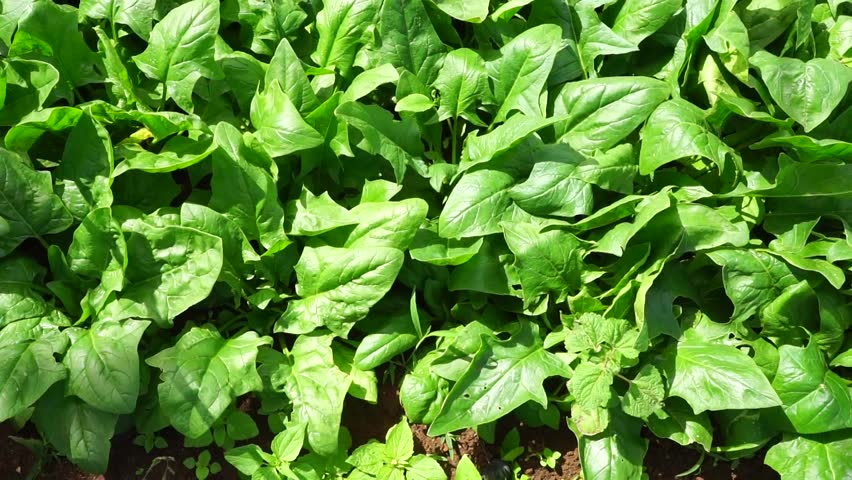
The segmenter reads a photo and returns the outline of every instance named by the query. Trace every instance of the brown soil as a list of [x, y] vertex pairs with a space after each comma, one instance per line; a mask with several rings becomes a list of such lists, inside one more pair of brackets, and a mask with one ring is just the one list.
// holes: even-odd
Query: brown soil
[[[169, 428], [159, 433], [168, 443], [167, 449], [148, 452], [133, 443], [134, 436], [131, 432], [114, 437], [109, 470], [104, 476], [84, 473], [63, 458], [47, 457], [38, 480], [136, 480], [144, 477], [137, 472], [148, 472], [146, 480], [195, 480], [194, 472], [182, 466], [183, 459], [197, 456], [202, 449], [184, 448], [182, 436]], [[558, 430], [543, 427], [533, 428], [505, 419], [498, 423], [496, 439], [497, 445], [511, 428], [517, 427], [520, 434], [520, 443], [527, 451], [516, 460], [522, 471], [531, 480], [576, 480], [581, 472], [576, 440], [572, 432], [565, 427]], [[482, 472], [493, 472], [508, 468], [499, 458], [499, 447], [483, 441], [473, 429], [467, 429], [453, 436], [452, 451], [442, 438], [428, 437], [426, 425], [412, 425], [416, 452], [439, 456], [450, 478], [454, 479], [455, 467], [462, 456], [467, 455]], [[401, 419], [404, 413], [399, 403], [397, 387], [386, 383], [380, 387], [378, 404], [374, 405], [360, 401], [347, 401], [343, 414], [343, 423], [351, 432], [354, 447], [373, 439], [383, 441], [386, 431]], [[646, 459], [646, 466], [650, 480], [676, 480], [676, 476], [694, 466], [701, 456], [698, 452], [649, 435], [649, 447]], [[698, 470], [680, 479], [688, 480], [777, 480], [779, 475], [763, 464], [762, 455], [733, 464], [706, 456]], [[15, 433], [10, 422], [0, 424], [0, 480], [24, 480], [37, 459], [27, 448], [11, 440], [10, 435], [26, 438], [39, 438], [35, 430], [30, 427]], [[247, 396], [239, 407], [255, 417], [262, 435], [252, 440], [266, 451], [270, 450], [271, 434], [264, 419], [256, 416], [256, 402]], [[214, 480], [238, 480], [238, 473], [223, 459], [221, 449], [211, 446], [210, 451], [223, 468], [221, 473], [208, 477]], [[555, 469], [540, 466], [538, 454], [545, 448], [562, 453]]]

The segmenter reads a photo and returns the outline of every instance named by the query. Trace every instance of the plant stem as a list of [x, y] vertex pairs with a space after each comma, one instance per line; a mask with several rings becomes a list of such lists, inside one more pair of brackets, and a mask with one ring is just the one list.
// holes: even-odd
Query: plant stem
[[451, 121], [451, 160], [452, 164], [458, 164], [458, 156], [457, 152], [458, 142], [458, 129], [457, 131], [458, 124], [458, 120], [455, 116]]

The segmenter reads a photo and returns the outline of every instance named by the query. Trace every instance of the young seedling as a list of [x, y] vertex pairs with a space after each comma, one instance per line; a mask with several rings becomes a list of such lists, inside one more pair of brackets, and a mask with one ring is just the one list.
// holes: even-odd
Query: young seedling
[[408, 479], [437, 480], [446, 480], [446, 475], [441, 467], [435, 459], [429, 456], [421, 454], [415, 455], [412, 435], [407, 419], [403, 420], [394, 426], [387, 432], [385, 444], [374, 440], [357, 448], [346, 461], [355, 467], [355, 472], [348, 478], [361, 480], [374, 479], [392, 479], [397, 480]]
[[214, 475], [222, 471], [221, 465], [217, 462], [211, 462], [212, 458], [211, 454], [209, 450], [205, 450], [200, 452], [197, 458], [189, 457], [184, 460], [183, 465], [190, 470], [194, 470], [197, 480], [206, 480], [211, 474]]

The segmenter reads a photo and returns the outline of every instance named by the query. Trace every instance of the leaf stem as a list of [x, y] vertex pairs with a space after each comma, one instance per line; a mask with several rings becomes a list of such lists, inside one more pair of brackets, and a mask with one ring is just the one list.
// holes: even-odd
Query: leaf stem
[[453, 117], [450, 123], [451, 125], [451, 160], [452, 164], [458, 164], [458, 155], [457, 151], [458, 145], [458, 121], [457, 117]]

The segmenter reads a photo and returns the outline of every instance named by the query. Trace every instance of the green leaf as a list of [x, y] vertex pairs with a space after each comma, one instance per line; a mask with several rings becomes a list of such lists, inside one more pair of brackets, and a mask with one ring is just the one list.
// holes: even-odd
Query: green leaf
[[387, 247], [394, 248], [404, 251], [411, 245], [420, 226], [426, 219], [428, 208], [427, 202], [419, 199], [408, 199], [396, 202], [377, 202], [363, 203], [355, 207], [350, 211], [353, 218], [358, 219], [358, 224], [347, 236], [344, 247], [350, 248], [373, 247]]
[[116, 147], [116, 153], [124, 159], [116, 167], [113, 173], [113, 178], [131, 170], [140, 170], [150, 173], [164, 173], [186, 168], [200, 162], [210, 156], [217, 147], [209, 136], [200, 140], [195, 140], [182, 136], [175, 136], [166, 141], [157, 153], [150, 152], [138, 145], [120, 145]]
[[7, 60], [3, 67], [2, 74], [5, 78], [5, 100], [0, 111], [0, 124], [7, 126], [13, 125], [28, 113], [41, 109], [58, 82], [60, 75], [58, 70], [53, 65], [42, 61], [17, 58]]
[[49, 172], [39, 172], [24, 164], [24, 160], [5, 149], [0, 149], [0, 217], [3, 221], [2, 234], [0, 238], [0, 257], [7, 255], [27, 238], [37, 238], [44, 244], [43, 235], [64, 231], [71, 225], [73, 218], [59, 197], [53, 193]]
[[541, 117], [543, 113], [539, 100], [542, 91], [561, 45], [561, 28], [551, 24], [546, 24], [528, 29], [505, 44], [500, 50], [500, 57], [486, 64], [487, 73], [493, 82], [495, 99], [499, 107], [494, 119], [495, 123], [505, 121], [514, 109], [530, 116]]
[[272, 445], [272, 451], [279, 460], [283, 462], [293, 462], [298, 456], [302, 449], [305, 438], [305, 433], [306, 425], [302, 423], [288, 426], [285, 430], [279, 433], [273, 438]]
[[91, 406], [105, 412], [116, 414], [128, 414], [135, 411], [137, 398], [140, 391], [138, 344], [146, 328], [151, 324], [147, 321], [129, 320], [121, 323], [109, 321], [95, 322], [89, 330], [72, 344], [65, 356], [63, 361], [69, 372], [67, 392], [75, 395]]
[[711, 410], [766, 408], [782, 405], [781, 401], [767, 379], [750, 357], [741, 351], [729, 345], [705, 343], [687, 338], [687, 340], [679, 342], [675, 348], [669, 352], [670, 357], [666, 366], [666, 375], [669, 385], [669, 395], [680, 397], [687, 401], [696, 413]]
[[430, 110], [434, 105], [433, 100], [425, 95], [417, 93], [414, 93], [401, 98], [397, 103], [394, 110], [398, 112], [411, 112], [418, 113]]
[[611, 387], [614, 378], [612, 372], [608, 371], [605, 366], [597, 363], [587, 362], [582, 362], [575, 369], [568, 383], [568, 388], [570, 392], [575, 398], [579, 406], [588, 409], [599, 407], [605, 407], [609, 402], [613, 395]]
[[120, 23], [128, 26], [140, 37], [147, 41], [151, 32], [151, 28], [155, 7], [156, 0], [80, 0], [79, 13], [91, 18], [108, 20], [115, 31], [115, 24]]
[[266, 152], [271, 156], [275, 157], [287, 155], [321, 145], [323, 141], [323, 137], [301, 117], [297, 108], [275, 78], [264, 90], [254, 97], [251, 104], [251, 118], [252, 124], [257, 130], [257, 136]]
[[189, 438], [196, 438], [207, 432], [237, 397], [263, 388], [255, 367], [258, 346], [271, 344], [270, 337], [260, 337], [254, 332], [247, 332], [233, 338], [225, 339], [212, 327], [196, 327], [189, 330], [172, 346], [147, 359], [146, 363], [161, 370], [158, 388], [160, 405], [174, 428]]
[[484, 59], [474, 50], [463, 48], [450, 51], [444, 58], [442, 66], [434, 84], [440, 95], [438, 103], [438, 116], [441, 121], [451, 118], [456, 119], [463, 115], [469, 115], [477, 119], [474, 109], [476, 102], [490, 95]]
[[58, 193], [69, 210], [77, 218], [82, 220], [91, 210], [101, 207], [108, 207], [112, 204], [113, 196], [109, 186], [114, 163], [112, 142], [106, 129], [88, 115], [83, 114], [72, 129], [65, 146], [60, 165], [54, 172], [56, 182], [61, 185], [58, 189]]
[[590, 437], [579, 435], [578, 444], [583, 476], [584, 480], [629, 479], [641, 478], [643, 471], [644, 458], [647, 447], [647, 441], [639, 436], [641, 423], [631, 417], [627, 417], [622, 414], [614, 414], [606, 431], [598, 435]]
[[722, 172], [726, 163], [726, 158], [731, 157], [737, 166], [740, 162], [736, 152], [712, 133], [705, 121], [703, 110], [682, 99], [673, 99], [662, 104], [651, 114], [643, 131], [643, 139], [639, 161], [639, 173], [647, 176], [664, 164], [687, 157], [698, 156], [711, 160]]
[[390, 112], [376, 105], [366, 105], [356, 102], [349, 102], [341, 105], [336, 109], [335, 114], [347, 123], [360, 131], [365, 139], [357, 146], [370, 153], [385, 158], [392, 166], [397, 182], [401, 182], [409, 165], [416, 167], [418, 163], [422, 163], [420, 156], [423, 152], [423, 146], [420, 139], [420, 134], [415, 121], [410, 118], [400, 121], [395, 120]]
[[43, 59], [55, 67], [59, 73], [60, 81], [57, 85], [57, 94], [73, 103], [75, 99], [75, 88], [102, 80], [97, 72], [100, 60], [87, 46], [78, 30], [77, 13], [74, 7], [46, 2], [33, 2], [27, 15], [20, 17], [15, 34], [8, 51], [9, 56], [36, 57], [31, 59]]
[[645, 418], [651, 415], [662, 408], [666, 393], [662, 377], [658, 369], [650, 365], [645, 365], [636, 375], [632, 380], [629, 388], [622, 400], [622, 407], [625, 413], [634, 417]]
[[433, 227], [418, 230], [408, 252], [414, 260], [440, 266], [455, 266], [465, 263], [477, 254], [483, 243], [483, 238], [458, 239], [460, 240], [440, 238]]
[[75, 397], [64, 397], [60, 388], [54, 387], [39, 402], [32, 418], [48, 442], [61, 454], [88, 472], [97, 473], [106, 473], [110, 451], [110, 442], [119, 416], [100, 411], [89, 406]]
[[597, 149], [604, 150], [614, 146], [640, 126], [657, 107], [670, 96], [670, 87], [662, 81], [645, 77], [608, 77], [567, 83], [556, 98], [554, 108], [554, 115], [566, 115], [566, 119], [557, 123], [555, 128], [561, 142], [566, 142], [582, 153], [590, 153]]
[[765, 463], [781, 474], [782, 480], [791, 480], [801, 478], [805, 478], [817, 480], [830, 480], [847, 477], [852, 474], [852, 464], [848, 452], [852, 446], [852, 440], [844, 433], [835, 434], [812, 438], [796, 436], [785, 436], [784, 440], [768, 450], [765, 459]]
[[844, 98], [849, 83], [852, 79], [852, 69], [833, 60], [818, 58], [805, 62], [794, 58], [777, 57], [765, 51], [761, 51], [754, 54], [749, 61], [757, 68], [773, 99], [789, 116], [804, 127], [805, 132], [809, 132], [825, 121]]
[[476, 467], [467, 454], [464, 454], [456, 467], [455, 478], [459, 480], [481, 480], [482, 478]]
[[499, 222], [512, 202], [508, 191], [516, 181], [515, 176], [509, 171], [498, 169], [481, 169], [466, 172], [452, 190], [440, 215], [438, 225], [438, 234], [444, 238], [464, 238], [482, 236], [501, 232]]
[[461, 171], [465, 171], [479, 164], [486, 163], [520, 145], [522, 141], [535, 132], [551, 125], [558, 121], [560, 117], [545, 118], [537, 116], [528, 116], [524, 114], [515, 114], [504, 123], [490, 132], [482, 136], [472, 135], [467, 137], [465, 143], [464, 156], [459, 167]]
[[485, 0], [476, 0], [472, 1], [462, 0], [436, 0], [432, 2], [442, 11], [455, 19], [470, 23], [482, 23], [488, 15], [489, 2]]
[[219, 276], [223, 262], [222, 239], [194, 229], [178, 226], [155, 227], [138, 220], [132, 220], [122, 225], [126, 233], [128, 260], [126, 272], [127, 285], [121, 292], [116, 300], [105, 307], [102, 317], [117, 320], [134, 317], [153, 319], [158, 325], [165, 326], [170, 325], [175, 317], [208, 296]]
[[542, 385], [545, 378], [562, 374], [561, 363], [554, 358], [552, 354], [544, 350], [536, 325], [528, 322], [522, 322], [511, 338], [505, 341], [484, 338], [468, 369], [453, 387], [429, 429], [429, 435], [436, 436], [462, 429], [488, 423], [508, 414], [513, 410], [528, 401], [533, 401], [545, 407], [547, 403], [547, 397]]
[[196, 83], [201, 77], [208, 78], [215, 77], [220, 73], [213, 56], [214, 44], [220, 21], [219, 10], [219, 3], [212, 0], [193, 0], [173, 9], [153, 28], [148, 46], [142, 53], [133, 57], [134, 62], [145, 75], [164, 84], [165, 91], [163, 98], [171, 98], [186, 112], [193, 112], [192, 94]]
[[778, 370], [772, 384], [783, 403], [784, 412], [798, 433], [809, 434], [852, 428], [852, 393], [844, 379], [829, 370], [822, 353], [816, 342], [812, 342], [805, 348], [788, 345], [780, 345]]
[[643, 40], [662, 28], [682, 6], [683, 0], [655, 0], [651, 1], [637, 0], [627, 0], [620, 8], [612, 26], [612, 32], [632, 44], [638, 45]]
[[272, 248], [280, 242], [287, 242], [283, 227], [284, 211], [279, 202], [275, 180], [269, 172], [267, 167], [273, 163], [269, 158], [247, 143], [236, 128], [223, 122], [215, 126], [214, 141], [221, 148], [213, 153], [213, 172], [212, 189], [213, 193], [209, 206], [234, 220], [243, 230], [250, 239], [260, 240], [261, 244], [268, 249]]
[[578, 41], [578, 47], [580, 55], [580, 66], [587, 75], [594, 77], [597, 70], [596, 59], [602, 55], [618, 55], [633, 52], [638, 49], [636, 43], [629, 41], [613, 31], [609, 26], [602, 22], [595, 10], [593, 3], [579, 3], [576, 8], [576, 13], [581, 27], [581, 31]]
[[347, 76], [353, 64], [357, 47], [366, 42], [368, 38], [368, 26], [374, 24], [380, 2], [373, 0], [332, 0], [323, 3], [324, 8], [317, 13], [316, 20], [316, 30], [319, 37], [316, 49], [311, 56], [312, 60], [321, 67], [337, 69], [343, 76]]
[[515, 262], [523, 292], [525, 306], [531, 305], [534, 299], [540, 295], [552, 293], [558, 301], [581, 287], [581, 274], [584, 269], [582, 258], [585, 250], [579, 240], [570, 233], [558, 230], [553, 230], [541, 233], [539, 227], [524, 223], [503, 223], [502, 226], [507, 245], [515, 256]]
[[696, 415], [688, 404], [674, 396], [666, 399], [664, 408], [653, 413], [646, 421], [649, 428], [654, 435], [663, 438], [667, 438], [681, 445], [685, 446], [697, 443], [706, 449], [710, 448], [713, 438], [713, 429], [709, 416], [706, 411]]
[[431, 83], [436, 77], [445, 48], [434, 28], [425, 8], [420, 0], [384, 0], [380, 17], [379, 34], [382, 40], [381, 47], [378, 53], [382, 58], [398, 68], [403, 68], [414, 74], [425, 84]]
[[304, 115], [315, 109], [320, 103], [306, 75], [301, 62], [288, 40], [284, 37], [278, 45], [266, 71], [264, 80], [265, 90], [270, 89], [273, 82], [277, 81], [281, 89], [299, 112]]
[[797, 282], [787, 265], [773, 256], [759, 251], [751, 250], [717, 250], [707, 254], [717, 265], [722, 267], [723, 280], [726, 293], [733, 303], [735, 308], [731, 321], [738, 322], [748, 319], [775, 298], [777, 294]]
[[299, 335], [290, 353], [291, 357], [290, 370], [284, 381], [284, 391], [293, 403], [293, 415], [294, 419], [307, 425], [307, 441], [313, 451], [321, 455], [327, 456], [333, 454], [338, 449], [338, 433], [343, 406], [343, 400], [350, 385], [351, 377], [338, 369], [334, 364], [331, 346], [332, 335]]
[[[56, 361], [53, 355], [63, 348], [62, 342], [57, 342], [59, 330], [56, 325], [46, 319], [35, 317], [6, 325], [0, 332], [0, 421], [5, 421], [19, 414], [32, 405], [54, 384], [66, 378], [68, 373], [65, 367]], [[4, 285], [3, 289], [8, 293], [8, 288]]]
[[403, 420], [390, 428], [386, 434], [385, 457], [392, 460], [406, 460], [413, 456], [414, 452], [414, 444], [410, 427], [405, 418]]
[[744, 83], [749, 84], [749, 56], [750, 52], [748, 31], [738, 15], [731, 11], [717, 23], [714, 29], [704, 36], [705, 41], [710, 49], [717, 53], [725, 68], [739, 80]]
[[392, 285], [402, 265], [403, 251], [386, 247], [345, 248], [323, 247], [316, 248], [306, 247], [295, 269], [298, 281], [296, 289], [299, 299], [290, 301], [287, 310], [276, 322], [275, 330], [293, 333], [307, 333], [320, 326], [325, 326], [343, 336], [351, 327], [353, 323], [365, 317], [371, 307], [385, 295]]

